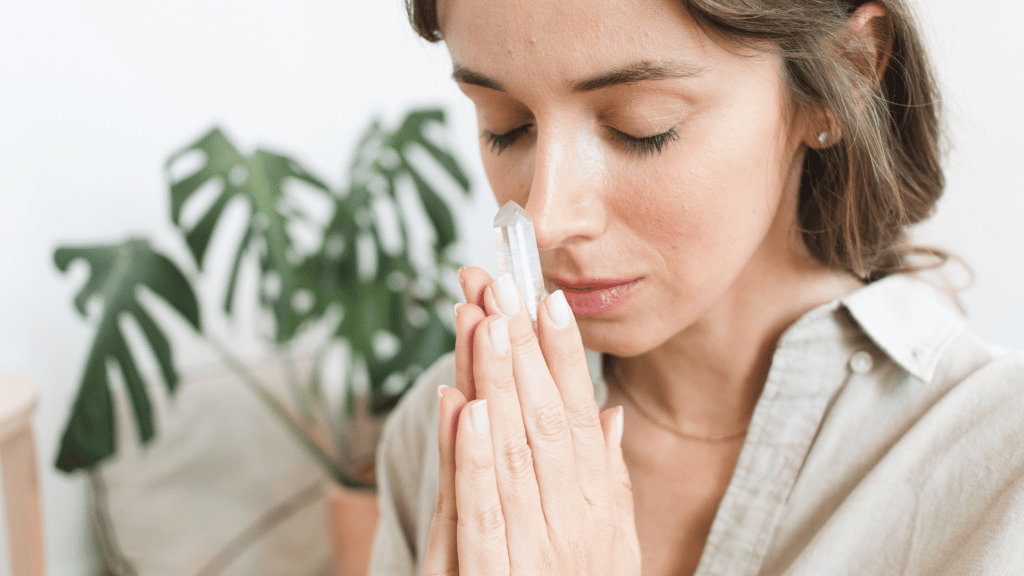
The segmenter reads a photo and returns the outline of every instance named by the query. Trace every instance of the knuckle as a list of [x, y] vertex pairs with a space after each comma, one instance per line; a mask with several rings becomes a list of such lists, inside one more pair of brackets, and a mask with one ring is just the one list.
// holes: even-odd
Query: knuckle
[[462, 463], [463, 469], [478, 483], [494, 482], [491, 476], [494, 466], [493, 460], [488, 454], [481, 451], [469, 451], [466, 458]]
[[518, 442], [505, 450], [502, 455], [502, 461], [504, 470], [509, 479], [516, 483], [525, 484], [527, 480], [532, 479], [534, 474], [532, 450], [528, 444], [524, 442]]
[[568, 422], [566, 413], [560, 404], [549, 402], [530, 412], [530, 418], [532, 422], [534, 431], [540, 440], [544, 441], [559, 440], [565, 437], [568, 427]]
[[493, 538], [504, 534], [504, 529], [505, 525], [503, 515], [500, 506], [497, 502], [493, 502], [488, 505], [476, 511], [467, 518], [465, 515], [460, 515], [458, 519], [458, 524], [459, 528], [471, 531], [482, 535], [486, 538], [488, 537]]
[[575, 430], [594, 432], [600, 432], [601, 428], [600, 415], [600, 411], [595, 402], [590, 399], [578, 401], [573, 404], [565, 407], [566, 416], [570, 426]]

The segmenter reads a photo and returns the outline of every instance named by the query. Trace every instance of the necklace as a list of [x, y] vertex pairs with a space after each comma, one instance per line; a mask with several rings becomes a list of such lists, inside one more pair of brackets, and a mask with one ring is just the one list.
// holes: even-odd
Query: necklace
[[665, 423], [656, 418], [638, 403], [625, 386], [619, 373], [618, 363], [611, 363], [612, 382], [615, 388], [640, 415], [651, 423], [663, 429], [680, 438], [691, 441], [712, 443], [732, 441], [746, 436], [748, 428], [734, 433], [702, 436], [687, 433]]

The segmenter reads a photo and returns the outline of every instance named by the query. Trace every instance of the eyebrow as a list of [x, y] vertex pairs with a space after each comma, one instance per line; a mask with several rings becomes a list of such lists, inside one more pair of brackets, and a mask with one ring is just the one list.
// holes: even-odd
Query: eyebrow
[[[614, 69], [594, 77], [578, 81], [571, 82], [569, 86], [572, 93], [589, 92], [612, 86], [634, 84], [644, 81], [683, 78], [700, 75], [704, 70], [698, 66], [682, 63], [676, 63], [668, 65], [645, 61], [641, 61]], [[455, 63], [452, 76], [456, 82], [484, 87], [494, 90], [505, 92], [504, 87], [497, 81], [477, 72]]]

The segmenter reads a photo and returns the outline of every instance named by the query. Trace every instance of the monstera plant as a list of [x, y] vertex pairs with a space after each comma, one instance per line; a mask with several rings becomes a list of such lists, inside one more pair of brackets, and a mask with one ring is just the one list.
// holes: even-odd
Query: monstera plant
[[[171, 220], [192, 261], [178, 262], [145, 238], [130, 238], [119, 244], [60, 246], [53, 255], [57, 267], [65, 272], [74, 261], [85, 261], [91, 272], [73, 302], [82, 316], [94, 316], [97, 327], [56, 460], [57, 468], [67, 471], [91, 467], [116, 452], [115, 413], [111, 368], [119, 372], [143, 443], [156, 435], [151, 395], [133, 349], [148, 348], [159, 367], [159, 379], [172, 394], [179, 381], [172, 339], [167, 334], [168, 313], [154, 314], [152, 295], [159, 299], [220, 354], [327, 471], [342, 484], [361, 487], [367, 481], [338, 461], [339, 418], [327, 423], [328, 435], [323, 433], [322, 415], [350, 414], [359, 407], [377, 416], [387, 413], [421, 370], [455, 345], [452, 329], [442, 318], [455, 298], [444, 279], [452, 275], [455, 265], [447, 255], [458, 236], [451, 206], [469, 192], [468, 177], [438, 136], [445, 117], [440, 110], [413, 111], [391, 132], [374, 121], [357, 145], [346, 185], [334, 188], [289, 157], [261, 149], [245, 156], [216, 128], [171, 157], [167, 164]], [[270, 321], [265, 337], [273, 350], [282, 351], [314, 327], [329, 335], [310, 350], [314, 361], [310, 375], [292, 387], [291, 399], [281, 397], [253, 376], [229, 349], [206, 329], [204, 319], [215, 313], [230, 318], [239, 313], [238, 295], [246, 278], [256, 278], [259, 308]], [[343, 346], [346, 358], [341, 406], [326, 406], [324, 374], [317, 365], [331, 346]], [[227, 275], [226, 287], [215, 305], [202, 308], [196, 283], [216, 272]], [[224, 233], [237, 235], [237, 248], [226, 259], [210, 248]], [[134, 321], [143, 342], [130, 345], [121, 325]], [[228, 217], [237, 203], [246, 206], [244, 223]], [[367, 383], [365, 393], [354, 394], [353, 382], [360, 377]], [[242, 267], [255, 261], [258, 274], [245, 274]], [[445, 182], [458, 193], [441, 193]]]

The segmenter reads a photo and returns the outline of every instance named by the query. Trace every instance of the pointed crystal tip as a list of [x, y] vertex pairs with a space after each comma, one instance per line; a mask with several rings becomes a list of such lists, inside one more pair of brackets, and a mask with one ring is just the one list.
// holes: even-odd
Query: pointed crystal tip
[[510, 200], [503, 206], [499, 210], [495, 216], [493, 224], [494, 228], [503, 227], [511, 227], [522, 221], [531, 222], [532, 220], [526, 211], [514, 201]]

